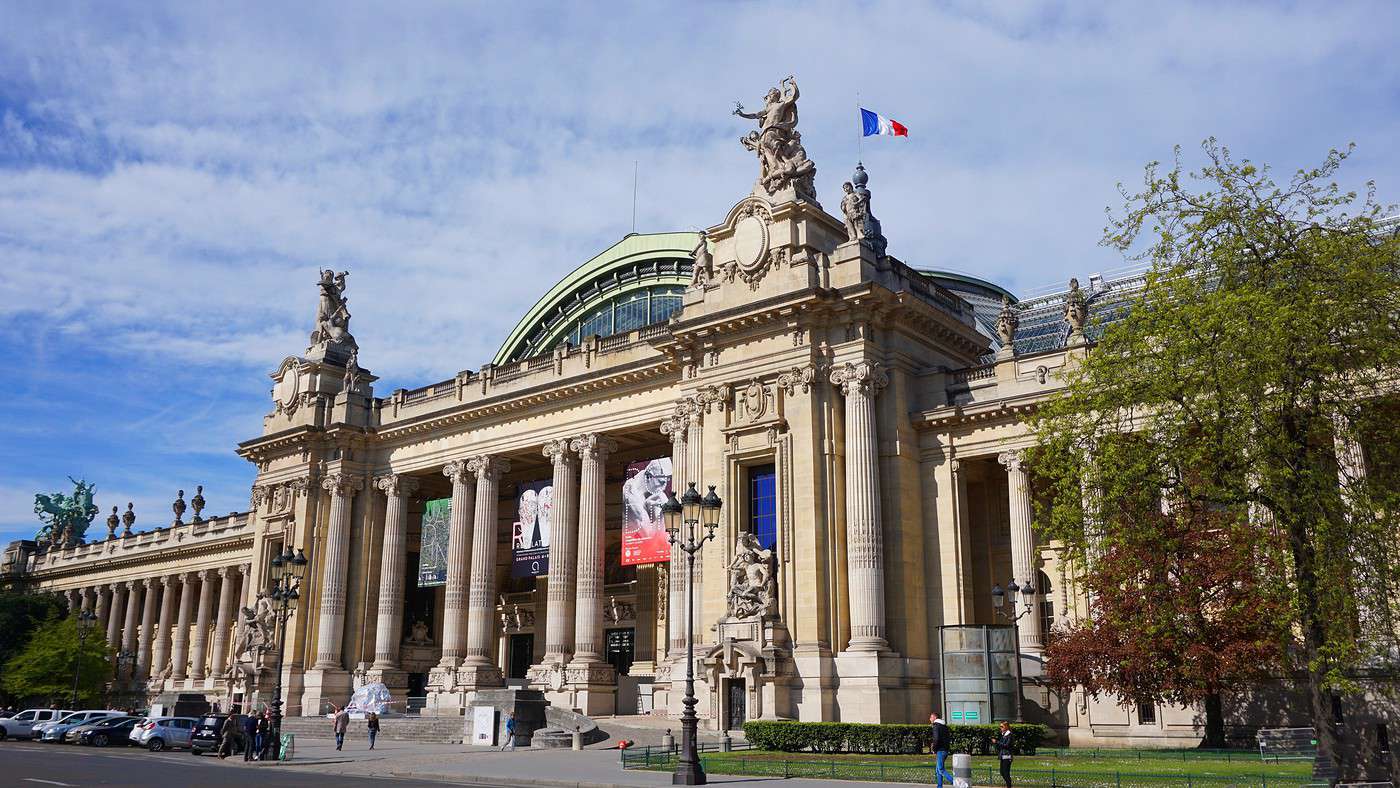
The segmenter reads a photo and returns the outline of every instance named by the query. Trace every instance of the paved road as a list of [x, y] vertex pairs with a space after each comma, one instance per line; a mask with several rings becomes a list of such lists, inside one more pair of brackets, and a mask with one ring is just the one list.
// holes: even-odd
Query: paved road
[[88, 786], [160, 786], [191, 785], [207, 788], [218, 786], [293, 788], [308, 786], [315, 788], [359, 788], [363, 786], [386, 788], [417, 786], [440, 788], [444, 783], [419, 779], [366, 777], [343, 774], [320, 774], [309, 771], [289, 771], [221, 760], [213, 756], [194, 757], [186, 751], [152, 753], [133, 747], [101, 749], [71, 745], [43, 744], [10, 740], [0, 743], [0, 785], [22, 788], [54, 788]]

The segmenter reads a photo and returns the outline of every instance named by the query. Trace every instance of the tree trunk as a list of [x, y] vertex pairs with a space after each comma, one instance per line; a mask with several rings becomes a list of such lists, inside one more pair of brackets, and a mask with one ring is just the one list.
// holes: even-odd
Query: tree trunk
[[1204, 701], [1205, 715], [1204, 737], [1200, 745], [1201, 748], [1210, 749], [1224, 749], [1227, 745], [1225, 734], [1223, 714], [1223, 703], [1221, 693], [1216, 692], [1207, 696]]

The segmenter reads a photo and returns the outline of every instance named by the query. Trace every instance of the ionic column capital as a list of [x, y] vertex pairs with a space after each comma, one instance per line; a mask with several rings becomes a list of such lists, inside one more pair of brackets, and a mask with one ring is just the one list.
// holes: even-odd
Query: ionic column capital
[[495, 455], [482, 455], [468, 460], [466, 464], [468, 470], [477, 475], [478, 479], [485, 480], [498, 480], [501, 476], [510, 471], [511, 465], [509, 461]]
[[571, 442], [571, 447], [581, 458], [592, 459], [601, 459], [617, 450], [618, 446], [616, 441], [602, 434], [592, 433], [575, 437]]
[[389, 497], [407, 497], [416, 493], [420, 485], [420, 480], [414, 477], [398, 474], [390, 474], [377, 477], [373, 480], [374, 487]]
[[848, 362], [833, 368], [829, 376], [831, 383], [837, 386], [844, 395], [861, 394], [872, 397], [878, 394], [888, 383], [889, 379], [881, 364], [877, 362], [862, 361], [858, 363]]
[[543, 443], [542, 454], [551, 460], [555, 467], [566, 466], [572, 462], [574, 454], [570, 451], [570, 438], [551, 439]]
[[122, 584], [128, 591], [134, 590], [137, 586], [138, 580], [129, 580], [127, 581], [123, 581]]
[[321, 487], [332, 494], [332, 496], [349, 497], [363, 488], [363, 479], [343, 473], [331, 473], [321, 480]]
[[465, 459], [451, 461], [445, 465], [442, 471], [443, 475], [456, 484], [467, 484], [470, 480], [471, 473], [468, 467], [469, 459]]
[[1024, 472], [1026, 468], [1024, 452], [1019, 450], [1013, 450], [1000, 453], [997, 458], [999, 463], [1009, 472], [1013, 473]]
[[210, 579], [213, 570], [207, 569], [200, 569], [202, 570], [197, 570], [191, 573], [191, 576], [198, 579], [201, 583], [206, 582]]
[[156, 584], [157, 580], [156, 578], [145, 578], [140, 581], [143, 587], [148, 590], [152, 588]]
[[234, 567], [225, 566], [217, 569], [216, 571], [218, 576], [221, 580], [227, 578], [232, 571], [236, 571]]
[[251, 573], [251, 563], [243, 563], [238, 566], [238, 571], [240, 575], [246, 576]]
[[661, 421], [659, 430], [664, 435], [668, 436], [674, 445], [678, 447], [686, 443], [688, 434], [688, 425], [685, 416], [676, 415]]

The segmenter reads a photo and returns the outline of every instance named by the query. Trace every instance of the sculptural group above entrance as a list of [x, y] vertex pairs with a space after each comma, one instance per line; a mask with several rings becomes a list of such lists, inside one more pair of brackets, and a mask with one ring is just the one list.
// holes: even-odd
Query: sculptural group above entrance
[[759, 128], [741, 138], [741, 144], [758, 156], [760, 163], [759, 183], [768, 196], [772, 197], [789, 188], [793, 189], [796, 198], [816, 202], [814, 182], [815, 164], [809, 160], [796, 127], [798, 122], [797, 100], [800, 94], [795, 78], [791, 74], [767, 92], [762, 110], [752, 113], [746, 112], [741, 104], [736, 102], [734, 115], [758, 121]]

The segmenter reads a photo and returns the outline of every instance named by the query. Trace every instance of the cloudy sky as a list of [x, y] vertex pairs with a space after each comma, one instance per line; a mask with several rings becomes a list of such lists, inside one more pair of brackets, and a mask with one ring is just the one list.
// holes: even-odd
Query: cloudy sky
[[867, 141], [862, 154], [892, 253], [917, 265], [969, 271], [1024, 293], [1123, 262], [1097, 245], [1117, 181], [1135, 182], [1144, 163], [1215, 135], [1239, 153], [1288, 172], [1352, 141], [1360, 147], [1346, 173], [1357, 183], [1372, 177], [1386, 202], [1400, 196], [1400, 3], [1017, 4], [876, 2], [724, 3], [395, 3], [134, 3], [0, 2], [0, 381], [0, 543], [34, 532], [33, 493], [67, 488], [66, 475], [96, 482], [102, 507], [135, 501], [139, 528], [168, 523], [173, 492], [203, 484], [212, 514], [246, 508], [252, 469], [232, 454], [235, 442], [257, 435], [270, 404], [268, 375], [285, 355], [303, 352], [314, 312], [318, 266], [346, 269], [362, 363], [380, 376], [379, 394], [436, 381], [488, 361], [516, 320], [550, 284], [631, 229], [634, 162], [638, 170], [638, 232], [708, 227], [751, 187], [757, 164], [736, 140], [748, 126], [729, 114], [736, 99], [753, 108], [780, 77], [795, 73], [802, 88], [801, 125], [822, 200], [832, 209], [857, 157], [857, 101], [906, 124], [910, 138]]

